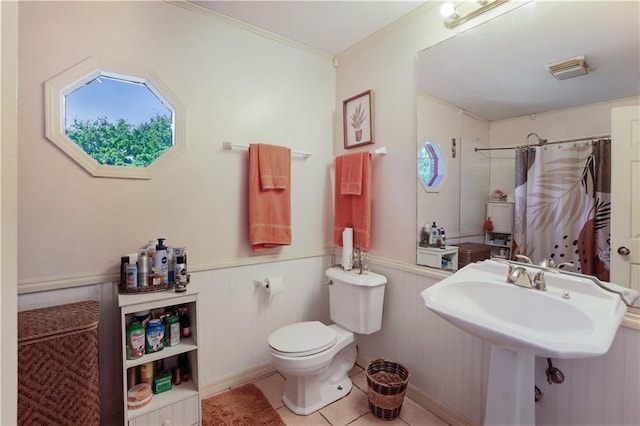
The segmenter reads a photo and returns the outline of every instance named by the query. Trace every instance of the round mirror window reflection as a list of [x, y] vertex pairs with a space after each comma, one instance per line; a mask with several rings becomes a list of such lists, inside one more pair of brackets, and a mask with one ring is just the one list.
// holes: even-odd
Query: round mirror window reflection
[[438, 188], [442, 183], [446, 173], [445, 158], [439, 144], [427, 141], [418, 149], [417, 166], [418, 177], [425, 191], [431, 192]]

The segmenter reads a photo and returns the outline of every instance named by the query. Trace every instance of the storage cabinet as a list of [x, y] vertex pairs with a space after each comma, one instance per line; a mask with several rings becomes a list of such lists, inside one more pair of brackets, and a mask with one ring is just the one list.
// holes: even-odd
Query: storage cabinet
[[458, 247], [454, 246], [448, 246], [444, 249], [433, 247], [425, 247], [417, 246], [417, 264], [420, 265], [455, 271], [458, 269]]
[[[118, 294], [118, 300], [120, 311], [122, 354], [123, 396], [124, 423], [129, 426], [152, 425], [200, 425], [201, 405], [199, 388], [198, 361], [198, 315], [197, 292], [189, 288], [185, 293], [177, 293], [172, 291], [135, 294]], [[127, 327], [134, 319], [134, 314], [146, 310], [160, 310], [179, 306], [186, 307], [191, 326], [191, 337], [181, 337], [179, 345], [173, 346], [166, 346], [160, 351], [143, 355], [135, 359], [127, 359]], [[138, 376], [142, 365], [162, 364], [165, 370], [177, 369], [179, 357], [187, 357], [190, 371], [189, 381], [182, 381], [179, 385], [173, 384], [170, 390], [153, 395], [150, 403], [140, 408], [129, 409], [127, 401], [127, 390], [132, 387], [131, 378]]]
[[485, 232], [485, 243], [491, 247], [491, 257], [496, 258], [511, 259], [512, 255], [512, 239], [514, 215], [514, 203], [510, 202], [487, 202], [487, 212], [486, 216], [492, 220], [494, 230]]

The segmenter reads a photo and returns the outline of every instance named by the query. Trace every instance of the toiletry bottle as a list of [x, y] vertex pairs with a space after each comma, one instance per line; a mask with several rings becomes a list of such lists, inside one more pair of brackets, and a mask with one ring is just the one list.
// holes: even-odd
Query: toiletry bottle
[[138, 270], [137, 266], [134, 262], [133, 264], [127, 264], [125, 269], [126, 275], [126, 289], [134, 289], [138, 287]]
[[168, 269], [168, 283], [172, 283], [175, 282], [174, 272], [175, 268], [175, 259], [173, 255], [173, 248], [168, 246], [166, 247], [168, 262], [167, 261]]
[[158, 238], [158, 243], [155, 248], [155, 252], [153, 260], [153, 268], [160, 273], [164, 277], [164, 281], [165, 285], [169, 283], [168, 278], [168, 259], [167, 250], [163, 243], [165, 239], [163, 238]]
[[[186, 286], [187, 282], [187, 272], [185, 260], [185, 256], [177, 256], [175, 268], [174, 272], [175, 282], [177, 286], [182, 287]], [[180, 291], [177, 288], [176, 291]]]
[[442, 249], [446, 249], [446, 239], [445, 232], [444, 228], [440, 228], [440, 248]]
[[438, 228], [435, 221], [432, 223], [429, 241], [429, 245], [434, 246], [437, 244], [438, 236], [439, 238], [439, 233]]
[[141, 250], [138, 256], [138, 275], [139, 273], [138, 282], [139, 287], [147, 287], [149, 284], [149, 267], [148, 258], [146, 250]]
[[122, 256], [121, 258], [120, 273], [120, 285], [125, 287], [126, 283], [126, 267], [129, 263], [130, 261], [130, 257], [128, 256]]
[[420, 241], [420, 246], [426, 246], [428, 245], [429, 237], [429, 230], [427, 225], [425, 224], [422, 228], [421, 232]]
[[147, 259], [149, 264], [148, 267], [149, 271], [151, 271], [153, 267], [153, 266], [155, 251], [156, 242], [152, 240], [150, 240], [146, 248], [145, 249], [147, 253]]

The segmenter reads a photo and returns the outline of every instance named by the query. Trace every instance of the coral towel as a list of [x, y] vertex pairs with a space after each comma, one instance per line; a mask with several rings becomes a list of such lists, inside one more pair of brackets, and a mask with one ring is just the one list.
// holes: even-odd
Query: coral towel
[[250, 144], [249, 151], [249, 174], [248, 178], [249, 192], [249, 238], [252, 251], [257, 252], [272, 248], [291, 244], [290, 209], [290, 164], [291, 152], [289, 148], [264, 144]]
[[[349, 225], [353, 228], [353, 246], [369, 252], [371, 239], [371, 157], [369, 153], [361, 152], [337, 157], [335, 168], [335, 210], [334, 243], [342, 247], [342, 230]], [[360, 176], [359, 186], [355, 180], [356, 176]], [[361, 191], [357, 194], [358, 185]]]

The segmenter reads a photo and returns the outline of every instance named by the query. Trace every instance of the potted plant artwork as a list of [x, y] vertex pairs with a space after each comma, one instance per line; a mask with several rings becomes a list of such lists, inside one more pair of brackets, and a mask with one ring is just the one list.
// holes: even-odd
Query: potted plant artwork
[[369, 144], [373, 144], [373, 121], [374, 117], [373, 106], [373, 92], [368, 90], [343, 101], [343, 117], [344, 147], [346, 149]]
[[355, 131], [355, 138], [357, 142], [360, 142], [362, 138], [362, 132], [363, 134], [362, 125], [366, 118], [366, 116], [363, 105], [360, 102], [356, 107], [354, 111], [351, 116], [351, 125]]

